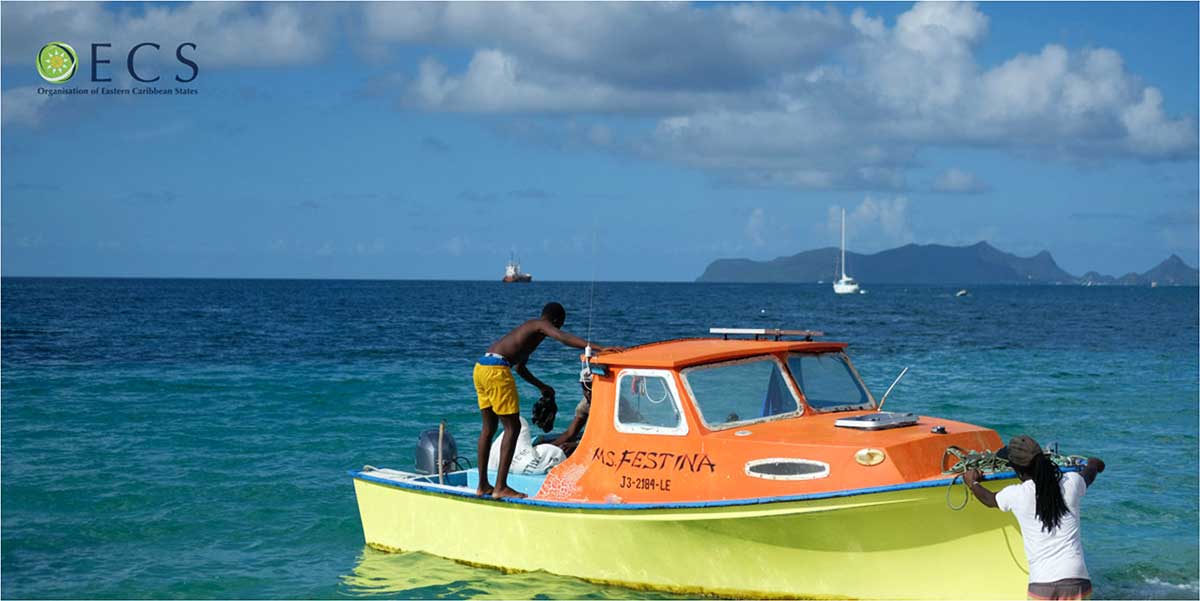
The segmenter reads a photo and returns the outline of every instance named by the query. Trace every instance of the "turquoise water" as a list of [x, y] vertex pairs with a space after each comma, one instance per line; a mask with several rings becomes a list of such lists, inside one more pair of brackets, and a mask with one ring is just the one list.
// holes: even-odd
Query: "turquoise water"
[[[129, 598], [164, 597], [641, 598], [649, 594], [539, 573], [507, 575], [416, 553], [389, 555], [364, 548], [349, 470], [364, 465], [410, 468], [417, 434], [445, 418], [463, 453], [471, 457], [479, 426], [470, 374], [473, 362], [492, 341], [554, 299], [568, 307], [567, 331], [588, 334], [589, 283], [430, 282], [38, 279], [2, 279], [2, 392], [0, 444], [1, 595], [8, 598]], [[828, 286], [602, 283], [596, 285], [591, 334], [601, 343], [626, 345], [705, 333], [710, 326], [797, 327], [821, 329], [846, 342], [861, 374], [879, 396], [903, 366], [913, 367], [886, 406], [986, 425], [1007, 437], [1024, 432], [1071, 453], [1099, 455], [1110, 466], [1084, 500], [1084, 543], [1098, 598], [1196, 598], [1200, 591], [1198, 444], [1200, 301], [1196, 288], [981, 287], [958, 299], [953, 288], [878, 286], [856, 297], [835, 297]], [[576, 394], [577, 352], [549, 341], [534, 357], [530, 370], [560, 390], [560, 406]]]

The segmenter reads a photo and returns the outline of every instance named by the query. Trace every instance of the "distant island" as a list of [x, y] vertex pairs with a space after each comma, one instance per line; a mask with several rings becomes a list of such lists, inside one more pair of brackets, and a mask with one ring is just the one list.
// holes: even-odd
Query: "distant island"
[[[1074, 276], [1061, 269], [1048, 252], [1043, 251], [1031, 257], [1023, 258], [997, 249], [985, 241], [970, 246], [956, 247], [935, 244], [923, 245], [911, 244], [869, 255], [846, 252], [848, 273], [864, 284], [1036, 284], [1155, 286], [1200, 286], [1200, 271], [1188, 265], [1174, 254], [1155, 267], [1141, 274], [1131, 273], [1116, 278], [1091, 271], [1081, 276]], [[832, 282], [837, 276], [839, 248], [829, 247], [765, 261], [742, 259], [719, 259], [709, 264], [697, 282], [775, 283], [803, 283]]]

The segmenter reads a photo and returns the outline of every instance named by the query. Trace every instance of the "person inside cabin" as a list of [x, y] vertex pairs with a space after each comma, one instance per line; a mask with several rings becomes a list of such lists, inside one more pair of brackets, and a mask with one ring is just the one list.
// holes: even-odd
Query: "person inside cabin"
[[[527, 361], [545, 338], [550, 337], [568, 346], [583, 349], [588, 345], [587, 341], [561, 330], [566, 318], [565, 308], [556, 301], [545, 304], [540, 316], [518, 326], [490, 346], [474, 367], [473, 376], [483, 425], [478, 444], [479, 496], [490, 495], [494, 498], [514, 497], [521, 498], [527, 496], [510, 488], [506, 481], [520, 431], [519, 397], [512, 371], [537, 388], [546, 397], [553, 399], [555, 392], [553, 388], [539, 380], [528, 370]], [[495, 486], [490, 484], [487, 471], [488, 458], [498, 422], [504, 426], [500, 458]], [[595, 345], [597, 352], [618, 352], [620, 348]]]
[[568, 457], [578, 445], [581, 433], [588, 420], [590, 412], [592, 375], [585, 369], [579, 378], [582, 391], [582, 398], [576, 407], [574, 416], [566, 431], [550, 443], [560, 447]]
[[1027, 595], [1029, 599], [1090, 599], [1092, 594], [1090, 577], [1085, 564], [1080, 535], [1080, 515], [1081, 499], [1098, 474], [1105, 470], [1104, 461], [1094, 457], [1089, 458], [1080, 472], [1062, 472], [1030, 436], [1022, 435], [1014, 438], [996, 455], [1009, 461], [1021, 482], [994, 493], [980, 484], [982, 473], [973, 468], [964, 473], [964, 481], [974, 496], [986, 506], [1014, 513], [1021, 528], [1029, 569], [1029, 580]]

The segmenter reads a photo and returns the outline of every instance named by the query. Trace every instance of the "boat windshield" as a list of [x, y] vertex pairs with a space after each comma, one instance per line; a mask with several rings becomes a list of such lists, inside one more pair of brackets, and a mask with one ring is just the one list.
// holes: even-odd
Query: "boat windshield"
[[802, 410], [796, 395], [783, 370], [781, 362], [772, 357], [765, 356], [748, 359], [689, 368], [682, 371], [684, 381], [705, 425], [711, 429], [718, 430], [770, 419], [783, 415], [793, 415]]
[[855, 409], [873, 407], [873, 400], [845, 355], [839, 353], [790, 353], [788, 359], [788, 366], [796, 382], [810, 407], [820, 411]]

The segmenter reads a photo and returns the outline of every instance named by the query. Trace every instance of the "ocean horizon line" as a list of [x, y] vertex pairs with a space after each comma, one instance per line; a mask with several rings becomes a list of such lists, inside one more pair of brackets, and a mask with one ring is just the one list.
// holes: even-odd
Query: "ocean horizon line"
[[[4, 274], [0, 279], [47, 280], [90, 280], [167, 281], [229, 281], [294, 282], [360, 282], [507, 283], [497, 279], [447, 278], [423, 278], [333, 277], [253, 276], [174, 276], [96, 275], [10, 275]], [[511, 283], [515, 286], [534, 286], [545, 283], [564, 284], [693, 284], [707, 286], [831, 286], [833, 282], [711, 282], [691, 280], [579, 280], [540, 279], [535, 282]], [[1041, 282], [1021, 283], [1017, 282], [981, 283], [959, 282], [932, 283], [920, 282], [878, 282], [866, 286], [899, 287], [970, 287], [977, 288], [1000, 287], [1020, 287], [1137, 288], [1150, 288], [1150, 286], [1131, 284], [1102, 284], [1091, 286], [1076, 283], [1054, 282]], [[1163, 288], [1196, 288], [1200, 286], [1178, 285], [1159, 286]]]

